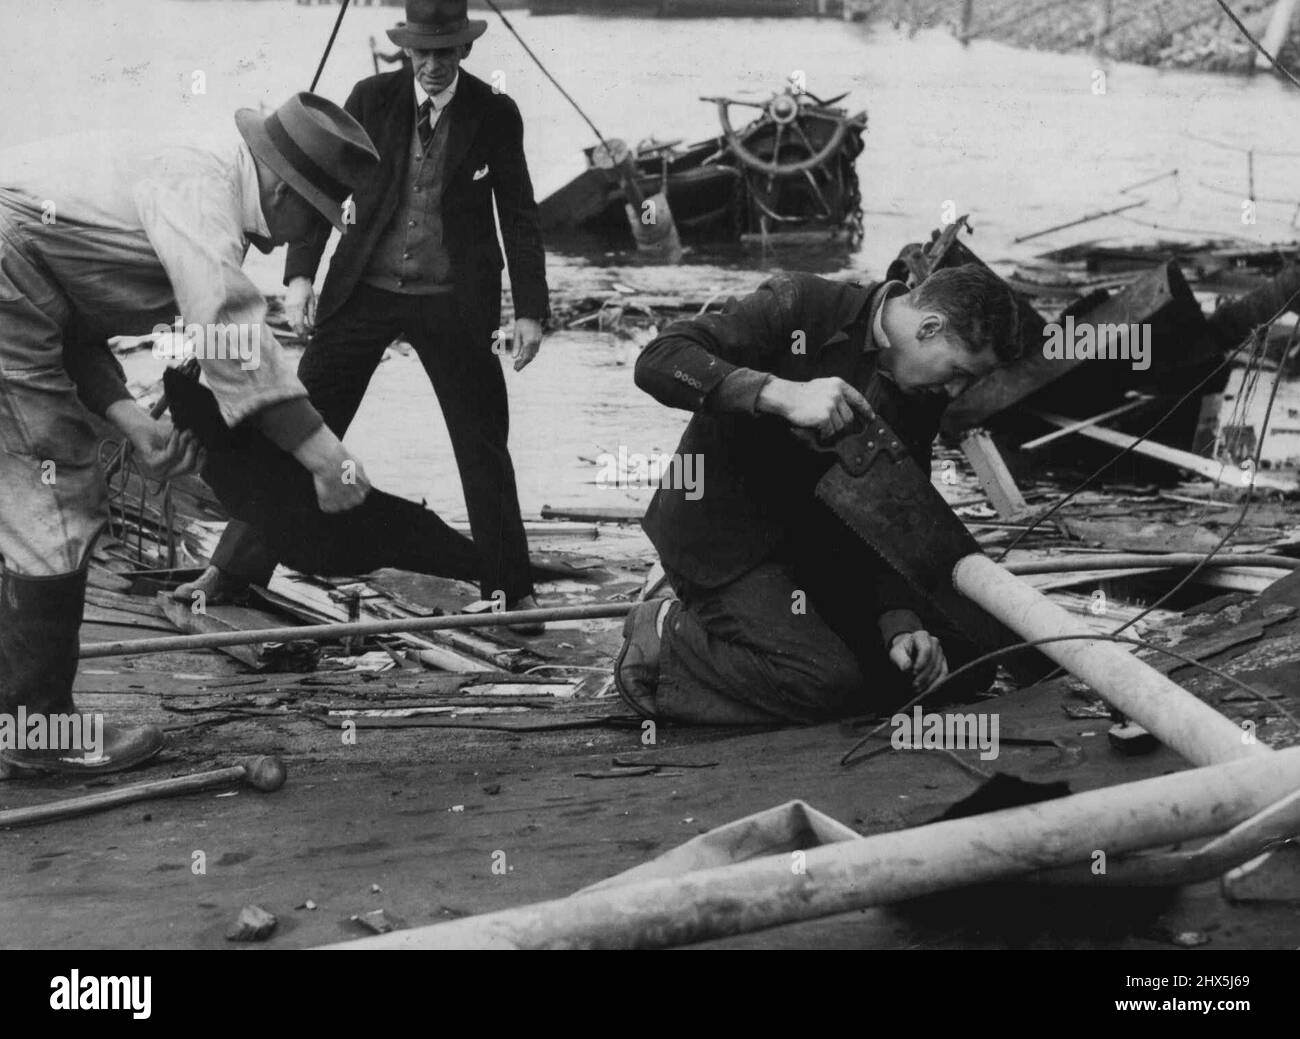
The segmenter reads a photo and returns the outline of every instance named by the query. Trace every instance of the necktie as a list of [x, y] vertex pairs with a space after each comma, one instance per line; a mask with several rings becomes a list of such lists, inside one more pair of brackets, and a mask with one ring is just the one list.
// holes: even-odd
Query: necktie
[[430, 121], [432, 109], [431, 99], [426, 99], [419, 106], [417, 117], [417, 127], [422, 149], [427, 151], [433, 136], [433, 128]]

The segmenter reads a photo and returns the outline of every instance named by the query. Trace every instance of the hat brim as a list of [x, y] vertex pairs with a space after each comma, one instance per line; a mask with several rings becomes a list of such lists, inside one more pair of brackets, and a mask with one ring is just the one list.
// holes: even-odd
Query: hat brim
[[342, 233], [345, 229], [343, 222], [342, 204], [311, 183], [288, 162], [275, 147], [264, 127], [265, 116], [254, 109], [237, 109], [235, 120], [238, 129], [254, 156], [264, 163], [292, 189], [328, 220], [331, 225]]
[[466, 28], [458, 33], [444, 33], [421, 32], [408, 23], [400, 23], [395, 27], [386, 31], [389, 38], [396, 45], [407, 48], [425, 50], [456, 46], [472, 42], [480, 37], [487, 31], [488, 23], [484, 20], [470, 19]]

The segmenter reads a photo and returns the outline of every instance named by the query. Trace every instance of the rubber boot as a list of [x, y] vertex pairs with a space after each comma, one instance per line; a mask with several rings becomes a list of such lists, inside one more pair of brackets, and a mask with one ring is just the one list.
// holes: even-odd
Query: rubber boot
[[107, 724], [95, 715], [77, 715], [72, 695], [79, 653], [79, 632], [84, 604], [86, 571], [38, 579], [6, 573], [0, 579], [0, 710], [6, 723], [0, 730], [0, 757], [6, 765], [22, 770], [64, 773], [101, 773], [125, 769], [153, 757], [163, 747], [162, 731], [154, 726], [127, 727]]

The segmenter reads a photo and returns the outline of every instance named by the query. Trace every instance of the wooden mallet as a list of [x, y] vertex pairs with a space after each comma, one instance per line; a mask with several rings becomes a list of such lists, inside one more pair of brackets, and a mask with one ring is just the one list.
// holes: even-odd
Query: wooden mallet
[[237, 784], [246, 784], [261, 792], [272, 792], [282, 788], [286, 779], [286, 769], [282, 760], [274, 756], [264, 755], [244, 759], [231, 767], [185, 776], [142, 782], [106, 791], [61, 800], [45, 804], [0, 811], [0, 829], [27, 825], [84, 815], [125, 804], [192, 793]]

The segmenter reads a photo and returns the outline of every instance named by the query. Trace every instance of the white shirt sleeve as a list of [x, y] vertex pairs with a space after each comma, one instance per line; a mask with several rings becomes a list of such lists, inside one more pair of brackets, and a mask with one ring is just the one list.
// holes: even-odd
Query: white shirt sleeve
[[242, 206], [236, 181], [194, 170], [169, 177], [166, 169], [135, 184], [134, 198], [141, 224], [170, 281], [187, 334], [200, 331], [203, 340], [195, 340], [196, 356], [227, 422], [231, 427], [270, 404], [307, 395], [265, 319], [267, 307], [263, 296], [242, 269], [246, 246], [242, 226]]

